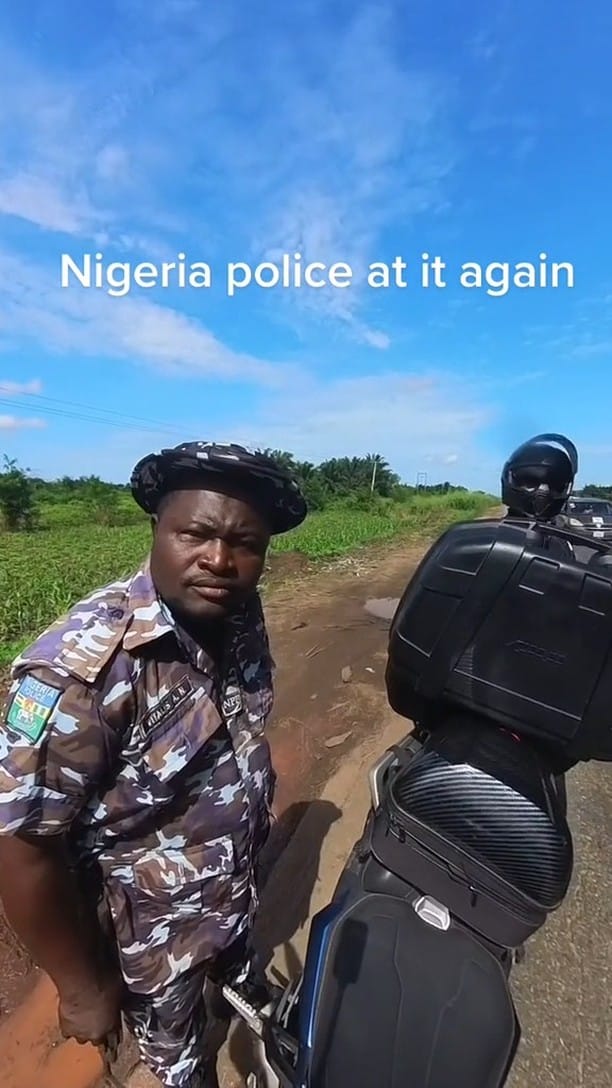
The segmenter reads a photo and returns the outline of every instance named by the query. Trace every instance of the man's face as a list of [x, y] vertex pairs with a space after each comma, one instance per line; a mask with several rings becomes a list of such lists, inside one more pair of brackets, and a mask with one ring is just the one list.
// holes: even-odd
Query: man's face
[[151, 560], [152, 576], [159, 594], [174, 614], [195, 625], [221, 619], [236, 610], [255, 588], [262, 573], [270, 537], [269, 528], [259, 513], [242, 498], [204, 490], [178, 490], [167, 498], [155, 524]]

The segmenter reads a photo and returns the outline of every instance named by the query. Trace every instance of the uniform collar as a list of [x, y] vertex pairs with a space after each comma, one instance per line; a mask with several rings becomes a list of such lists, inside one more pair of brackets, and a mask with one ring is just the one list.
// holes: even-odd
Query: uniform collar
[[127, 651], [135, 650], [144, 645], [171, 634], [175, 635], [175, 626], [172, 616], [160, 600], [152, 578], [150, 566], [150, 556], [133, 576], [128, 587], [128, 603], [129, 625], [123, 637], [123, 646]]

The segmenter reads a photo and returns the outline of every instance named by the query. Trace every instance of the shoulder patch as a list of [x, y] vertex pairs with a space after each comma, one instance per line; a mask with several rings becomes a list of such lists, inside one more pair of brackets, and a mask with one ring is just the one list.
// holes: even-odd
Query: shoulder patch
[[40, 739], [55, 706], [62, 694], [62, 689], [46, 684], [31, 676], [25, 676], [21, 681], [11, 701], [6, 719], [7, 724], [15, 731], [34, 743]]

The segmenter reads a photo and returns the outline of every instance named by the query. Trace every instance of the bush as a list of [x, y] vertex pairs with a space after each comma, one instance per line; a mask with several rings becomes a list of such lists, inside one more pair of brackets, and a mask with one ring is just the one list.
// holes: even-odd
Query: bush
[[391, 500], [386, 499], [381, 496], [366, 489], [362, 489], [351, 494], [342, 499], [338, 500], [334, 505], [337, 509], [345, 509], [384, 514], [388, 512]]
[[329, 504], [330, 496], [329, 490], [323, 478], [316, 474], [300, 482], [302, 490], [307, 503], [309, 512], [318, 511], [322, 510]]
[[11, 532], [22, 530], [31, 531], [37, 526], [37, 510], [34, 484], [25, 471], [20, 468], [15, 460], [10, 459], [4, 454], [4, 470], [0, 475], [0, 507], [4, 528]]
[[459, 510], [470, 511], [474, 509], [474, 495], [459, 492], [447, 496], [447, 505], [454, 509]]

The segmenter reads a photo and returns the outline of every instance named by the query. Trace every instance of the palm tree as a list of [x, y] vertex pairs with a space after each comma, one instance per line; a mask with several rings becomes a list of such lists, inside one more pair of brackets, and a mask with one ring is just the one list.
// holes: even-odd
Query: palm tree
[[289, 471], [295, 471], [295, 460], [293, 454], [277, 449], [265, 448], [263, 449], [257, 449], [256, 452], [272, 458], [279, 466], [288, 470]]

